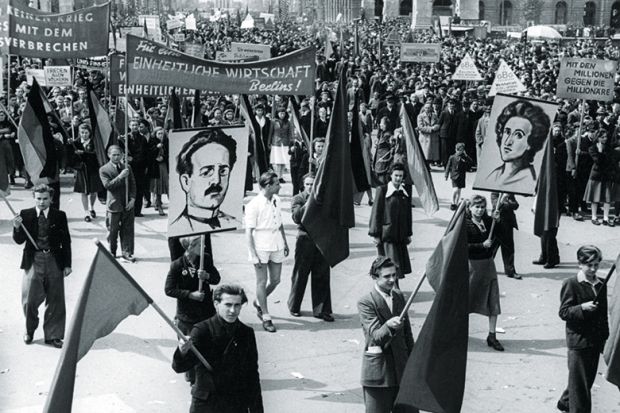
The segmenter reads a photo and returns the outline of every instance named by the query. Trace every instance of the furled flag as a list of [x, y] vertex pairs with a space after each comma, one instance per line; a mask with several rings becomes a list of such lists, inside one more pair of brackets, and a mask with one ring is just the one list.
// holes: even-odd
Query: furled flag
[[348, 109], [346, 86], [346, 68], [342, 67], [339, 77], [339, 82], [332, 115], [328, 128], [323, 160], [319, 165], [312, 191], [306, 205], [306, 209], [301, 222], [328, 263], [332, 268], [349, 256], [349, 228], [354, 227], [353, 194], [353, 188], [347, 115]]
[[[118, 97], [115, 113], [115, 124], [116, 130], [119, 136], [125, 134], [125, 127], [130, 125], [125, 125], [125, 120], [126, 116], [129, 121], [135, 118], [138, 118], [139, 116], [135, 109], [133, 108], [131, 104], [127, 104], [125, 97]], [[129, 111], [126, 115], [126, 107], [127, 107]]]
[[351, 137], [350, 141], [351, 153], [351, 162], [355, 192], [363, 192], [371, 188], [371, 166], [370, 151], [366, 148], [364, 136], [357, 103], [356, 103], [352, 109], [353, 118], [351, 124]]
[[614, 286], [612, 295], [609, 299], [609, 308], [610, 312], [609, 319], [610, 335], [606, 343], [604, 351], [604, 358], [608, 367], [606, 375], [607, 380], [620, 388], [620, 283], [618, 280], [620, 272], [620, 254], [616, 261], [616, 280]]
[[267, 171], [269, 167], [263, 139], [261, 132], [261, 126], [257, 121], [249, 101], [248, 95], [240, 95], [240, 111], [246, 123], [250, 130], [250, 138], [253, 151], [252, 158], [255, 165], [255, 172], [257, 169], [257, 176]]
[[192, 110], [192, 114], [191, 127], [194, 128], [198, 128], [202, 127], [201, 101], [200, 97], [201, 93], [199, 89], [195, 89], [194, 98]]
[[[49, 101], [43, 89], [39, 88], [41, 98], [45, 112], [48, 118], [48, 123], [50, 123], [50, 128], [53, 127], [52, 123], [56, 125], [59, 132], [62, 137], [63, 142], [65, 142], [69, 139], [69, 135], [63, 124], [56, 111]], [[60, 140], [60, 137], [57, 138]]]
[[427, 215], [432, 215], [439, 210], [438, 200], [432, 178], [425, 159], [424, 154], [416, 137], [410, 120], [405, 109], [404, 105], [401, 105], [400, 113], [400, 117], [404, 139], [406, 144], [407, 164], [407, 168], [410, 178], [412, 179], [420, 198], [424, 210]]
[[325, 42], [324, 54], [326, 59], [329, 59], [334, 53], [333, 47], [330, 39], [328, 37]]
[[311, 145], [309, 137], [302, 125], [300, 121], [301, 117], [299, 108], [298, 104], [295, 99], [295, 97], [291, 97], [289, 100], [289, 110], [291, 115], [291, 119], [294, 125], [297, 132], [300, 136], [305, 146], [308, 151], [311, 149]]
[[72, 403], [77, 363], [90, 349], [96, 340], [111, 333], [118, 325], [122, 321], [130, 315], [140, 315], [153, 301], [139, 285], [101, 244], [97, 242], [98, 250], [93, 260], [77, 303], [69, 331], [68, 338], [64, 344], [43, 412], [48, 413], [70, 413], [72, 409]]
[[185, 128], [184, 120], [181, 114], [181, 105], [177, 95], [173, 87], [169, 100], [168, 106], [165, 118], [164, 123], [166, 129], [181, 129]]
[[241, 19], [240, 12], [239, 8], [237, 8], [236, 19], [237, 26], [240, 27], [241, 25], [242, 20]]
[[57, 174], [58, 163], [56, 154], [54, 138], [48, 121], [38, 82], [33, 77], [33, 82], [19, 125], [17, 133], [20, 148], [24, 161], [24, 167], [33, 180], [41, 178], [55, 178]]
[[548, 139], [546, 145], [541, 168], [541, 173], [538, 182], [535, 207], [534, 228], [534, 234], [540, 238], [545, 232], [559, 227], [559, 208], [556, 171], [553, 149], [550, 139]]
[[99, 101], [91, 87], [88, 83], [87, 91], [89, 115], [91, 125], [93, 142], [95, 147], [95, 151], [99, 165], [102, 166], [107, 163], [107, 149], [109, 145], [113, 130], [108, 114]]
[[420, 332], [406, 365], [395, 404], [395, 412], [400, 408], [418, 409], [436, 413], [460, 413], [463, 399], [466, 373], [468, 338], [469, 303], [468, 294], [469, 282], [467, 236], [465, 220], [465, 203], [461, 202], [444, 236], [432, 256], [441, 260], [433, 265], [427, 265], [426, 275], [431, 283], [440, 280], [433, 303]]

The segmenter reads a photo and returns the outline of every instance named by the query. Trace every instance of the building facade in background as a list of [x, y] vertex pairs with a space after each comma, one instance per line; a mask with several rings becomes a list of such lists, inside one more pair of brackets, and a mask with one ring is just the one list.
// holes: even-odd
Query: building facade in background
[[[563, 0], [460, 0], [457, 7], [457, 0], [364, 0], [363, 8], [367, 17], [380, 16], [383, 12], [387, 18], [411, 15], [412, 10], [418, 10], [418, 21], [422, 10], [429, 10], [431, 15], [450, 16], [455, 15], [455, 10], [460, 9], [459, 15], [463, 19], [486, 20], [495, 25], [518, 25], [525, 26], [533, 24], [569, 24], [575, 26], [608, 26], [620, 29], [620, 0], [589, 0], [585, 1]], [[416, 1], [417, 8], [413, 7], [413, 1]]]

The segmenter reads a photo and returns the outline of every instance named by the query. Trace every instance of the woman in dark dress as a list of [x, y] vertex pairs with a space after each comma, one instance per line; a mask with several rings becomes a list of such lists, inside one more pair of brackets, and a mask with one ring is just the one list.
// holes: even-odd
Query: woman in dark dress
[[155, 206], [160, 216], [165, 215], [162, 204], [162, 194], [168, 195], [168, 185], [169, 181], [168, 168], [168, 159], [169, 143], [167, 135], [162, 127], [156, 127], [153, 132], [153, 136], [148, 143], [148, 150], [150, 163], [147, 168], [150, 190], [155, 199]]
[[90, 126], [86, 124], [82, 124], [79, 128], [79, 140], [74, 140], [74, 161], [75, 177], [74, 192], [81, 194], [81, 199], [85, 215], [84, 220], [89, 223], [96, 215], [94, 208], [95, 201], [97, 197], [97, 193], [103, 190], [104, 188], [99, 176], [99, 165], [96, 154]]
[[489, 334], [487, 338], [487, 345], [498, 351], [504, 351], [503, 347], [496, 337], [497, 316], [501, 313], [497, 273], [493, 258], [494, 248], [497, 241], [494, 236], [489, 237], [493, 219], [487, 215], [487, 203], [486, 198], [480, 195], [473, 195], [469, 203], [469, 212], [466, 220], [468, 240], [469, 266], [469, 312], [489, 316]]

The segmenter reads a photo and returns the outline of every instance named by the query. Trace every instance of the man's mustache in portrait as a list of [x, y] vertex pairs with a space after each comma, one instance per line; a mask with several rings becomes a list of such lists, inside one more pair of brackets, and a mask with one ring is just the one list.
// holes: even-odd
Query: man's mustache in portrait
[[207, 189], [204, 194], [206, 196], [213, 193], [221, 193], [223, 190], [222, 186], [219, 184], [215, 184], [213, 185], [212, 185], [208, 188]]

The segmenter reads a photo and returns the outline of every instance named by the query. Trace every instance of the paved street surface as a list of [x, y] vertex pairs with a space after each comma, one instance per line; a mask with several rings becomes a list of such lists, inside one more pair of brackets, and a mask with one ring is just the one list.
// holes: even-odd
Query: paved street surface
[[[487, 317], [471, 315], [467, 376], [463, 413], [501, 413], [554, 412], [556, 402], [567, 381], [566, 353], [563, 322], [558, 318], [559, 294], [562, 280], [576, 272], [576, 250], [582, 243], [594, 243], [602, 248], [605, 257], [600, 273], [605, 273], [620, 250], [620, 228], [594, 227], [589, 221], [578, 223], [565, 217], [561, 219], [559, 236], [562, 263], [557, 269], [545, 270], [530, 263], [539, 253], [538, 239], [533, 234], [532, 199], [518, 198], [521, 206], [517, 213], [521, 230], [515, 233], [517, 269], [525, 278], [520, 281], [499, 275], [502, 311], [498, 324], [507, 332], [497, 336], [507, 350], [502, 354], [486, 346]], [[363, 338], [356, 307], [357, 300], [373, 286], [367, 272], [376, 250], [367, 234], [370, 210], [364, 198], [363, 206], [355, 208], [356, 226], [351, 232], [351, 256], [332, 271], [332, 299], [336, 322], [327, 323], [311, 317], [308, 287], [301, 318], [290, 317], [286, 306], [293, 263], [293, 250], [283, 265], [282, 282], [270, 299], [270, 312], [278, 329], [276, 335], [264, 332], [250, 305], [243, 309], [241, 319], [255, 329], [259, 348], [259, 364], [264, 403], [266, 412], [325, 413], [355, 413], [364, 411], [362, 391], [359, 383]], [[190, 389], [183, 377], [171, 369], [171, 358], [177, 343], [176, 336], [151, 307], [141, 315], [124, 320], [111, 335], [99, 340], [78, 365], [73, 412], [155, 412], [178, 413], [189, 411]], [[19, 268], [22, 247], [12, 241], [9, 209], [3, 203], [0, 207], [0, 273], [3, 279], [0, 294], [0, 412], [41, 412], [61, 351], [44, 344], [40, 326], [32, 346], [23, 345], [24, 322], [20, 304], [21, 272]], [[145, 218], [136, 218], [136, 264], [123, 264], [170, 317], [174, 317], [175, 301], [165, 296], [163, 289], [169, 263], [166, 235], [167, 218], [159, 217], [153, 209], [147, 209]], [[71, 193], [73, 177], [66, 175], [63, 179], [62, 207], [67, 213], [73, 241], [73, 273], [65, 281], [68, 320], [72, 317], [77, 299], [96, 248], [93, 239], [105, 240], [104, 205], [97, 204], [98, 218], [92, 223], [84, 222], [79, 195]], [[451, 215], [449, 210], [450, 184], [443, 179], [443, 173], [433, 173], [442, 209], [433, 217], [427, 217], [419, 206], [413, 210], [414, 223], [412, 244], [413, 272], [400, 285], [406, 293], [412, 291], [423, 273], [426, 261], [440, 238]], [[248, 260], [244, 232], [238, 231], [213, 236], [214, 258], [224, 281], [242, 284], [253, 300], [255, 289], [254, 272]], [[620, 395], [617, 388], [604, 380], [605, 364], [602, 360], [593, 390], [594, 412], [620, 412]], [[415, 338], [430, 308], [434, 294], [425, 282], [410, 312]], [[281, 194], [286, 204], [284, 210], [287, 236], [291, 249], [295, 243], [296, 229], [290, 217], [291, 184], [284, 184]], [[16, 210], [33, 206], [30, 190], [14, 189], [10, 199]], [[474, 177], [471, 173], [467, 180], [470, 187]], [[504, 268], [498, 256], [498, 271]]]

